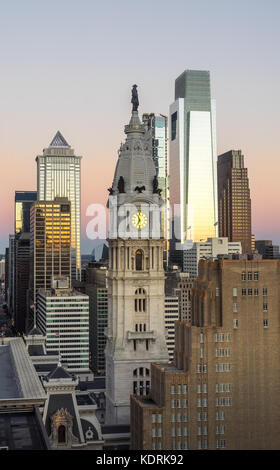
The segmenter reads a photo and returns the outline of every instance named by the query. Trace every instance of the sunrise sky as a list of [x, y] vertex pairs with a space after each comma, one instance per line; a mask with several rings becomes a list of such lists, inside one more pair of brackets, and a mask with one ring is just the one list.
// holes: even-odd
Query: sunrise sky
[[185, 69], [210, 70], [212, 94], [217, 103], [217, 136], [218, 154], [233, 149], [242, 149], [249, 172], [252, 206], [253, 232], [257, 239], [270, 239], [280, 244], [280, 225], [279, 210], [280, 188], [279, 116], [280, 102], [280, 27], [280, 0], [143, 0], [139, 1], [51, 0], [1, 0], [0, 5], [0, 58], [1, 62], [0, 87], [0, 254], [8, 244], [8, 234], [13, 232], [14, 190], [36, 190], [36, 170], [35, 157], [49, 144], [58, 129], [82, 158], [82, 253], [90, 253], [93, 244], [84, 236], [87, 220], [85, 213], [88, 205], [95, 202], [106, 203], [108, 193], [107, 188], [111, 185], [119, 146], [124, 137], [123, 129], [129, 118], [131, 108], [130, 99], [131, 86], [137, 82], [140, 102], [139, 111], [167, 114], [174, 97], [174, 80]]

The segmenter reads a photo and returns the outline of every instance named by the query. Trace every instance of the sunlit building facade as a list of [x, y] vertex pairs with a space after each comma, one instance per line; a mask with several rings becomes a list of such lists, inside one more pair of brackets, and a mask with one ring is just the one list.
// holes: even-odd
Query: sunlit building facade
[[[186, 70], [175, 81], [175, 101], [170, 107], [170, 202], [175, 228], [175, 238], [182, 243], [191, 240], [195, 242], [205, 241], [210, 237], [217, 237], [217, 172], [216, 167], [217, 163], [216, 142], [216, 122], [215, 101], [211, 100], [210, 83], [210, 73], [206, 71]], [[174, 205], [179, 205], [176, 210]]]
[[218, 156], [218, 195], [219, 217], [219, 235], [222, 237], [228, 237], [230, 241], [241, 241], [243, 253], [251, 254], [252, 250], [251, 203], [249, 184], [248, 170], [244, 165], [244, 156], [240, 150], [232, 150], [223, 154]]
[[14, 219], [15, 223], [15, 234], [22, 232], [30, 232], [30, 210], [31, 206], [37, 199], [37, 191], [15, 191], [15, 215]]
[[80, 180], [81, 156], [76, 156], [73, 150], [64, 138], [59, 131], [58, 131], [48, 148], [44, 149], [42, 155], [36, 157], [37, 167], [37, 178], [38, 200], [43, 201], [50, 201], [57, 197], [67, 197], [71, 203], [71, 236], [72, 280], [76, 279], [80, 281], [81, 271], [80, 231], [80, 207], [81, 203], [80, 186]]
[[55, 198], [55, 201], [36, 201], [31, 209], [31, 218], [30, 222], [31, 236], [31, 270], [30, 274], [31, 278], [31, 296], [35, 305], [36, 303], [36, 295], [39, 289], [50, 289], [52, 284], [52, 280], [54, 276], [63, 276], [71, 279], [71, 217], [70, 202], [65, 198]]
[[168, 250], [169, 230], [169, 179], [168, 156], [168, 117], [161, 114], [149, 113], [151, 114], [143, 114], [142, 119], [147, 128], [147, 132], [150, 137], [151, 150], [156, 169], [156, 173], [158, 181], [158, 187], [161, 191], [161, 197], [165, 205], [162, 216], [162, 227], [165, 239], [164, 254], [164, 261], [168, 263], [168, 258], [167, 254]]

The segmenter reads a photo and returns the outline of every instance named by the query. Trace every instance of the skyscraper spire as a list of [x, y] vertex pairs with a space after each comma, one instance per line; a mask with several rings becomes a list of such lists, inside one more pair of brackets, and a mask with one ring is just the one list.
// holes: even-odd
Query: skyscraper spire
[[57, 131], [57, 132], [52, 141], [50, 144], [50, 147], [65, 147], [70, 148], [70, 146], [60, 132], [61, 131]]

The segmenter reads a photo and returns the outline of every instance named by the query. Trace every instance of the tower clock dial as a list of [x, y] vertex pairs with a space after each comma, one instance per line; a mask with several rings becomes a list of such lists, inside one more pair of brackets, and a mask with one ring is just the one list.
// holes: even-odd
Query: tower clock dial
[[148, 220], [147, 215], [140, 211], [139, 211], [132, 215], [132, 222], [133, 226], [139, 229], [146, 227]]

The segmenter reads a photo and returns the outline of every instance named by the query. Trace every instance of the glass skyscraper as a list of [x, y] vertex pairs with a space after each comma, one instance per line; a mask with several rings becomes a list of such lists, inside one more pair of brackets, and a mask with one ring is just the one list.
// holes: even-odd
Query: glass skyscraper
[[81, 272], [80, 226], [80, 207], [81, 203], [80, 184], [81, 156], [76, 156], [73, 150], [64, 138], [59, 131], [58, 131], [48, 148], [44, 149], [42, 155], [36, 157], [37, 167], [37, 179], [38, 201], [51, 201], [58, 197], [64, 197], [68, 198], [71, 204], [71, 248], [72, 270], [72, 280], [80, 280]]
[[15, 234], [18, 234], [20, 232], [30, 232], [30, 208], [33, 203], [37, 200], [37, 191], [16, 191], [15, 194]]
[[156, 173], [158, 181], [158, 187], [161, 191], [161, 197], [165, 205], [162, 218], [162, 228], [165, 240], [164, 251], [164, 261], [167, 261], [167, 257], [169, 233], [169, 185], [168, 152], [168, 117], [161, 114], [146, 113], [141, 117], [146, 126], [154, 162], [156, 169]]
[[[175, 237], [181, 243], [191, 240], [195, 242], [205, 241], [210, 237], [216, 237], [218, 216], [217, 211], [217, 164], [216, 141], [216, 124], [215, 101], [211, 100], [210, 83], [210, 73], [206, 71], [185, 70], [175, 81], [175, 101], [170, 107], [170, 203], [176, 230]], [[174, 205], [178, 205], [176, 211]]]

